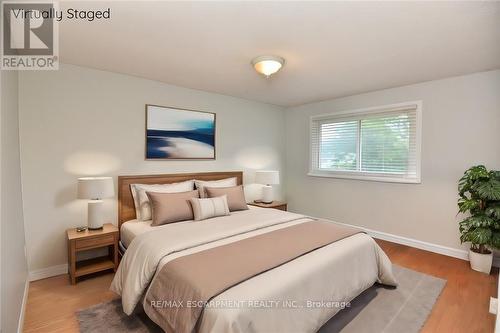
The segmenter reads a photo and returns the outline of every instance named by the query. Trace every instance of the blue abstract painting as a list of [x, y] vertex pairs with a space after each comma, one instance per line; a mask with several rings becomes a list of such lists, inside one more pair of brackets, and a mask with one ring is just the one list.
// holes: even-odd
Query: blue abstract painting
[[146, 105], [146, 159], [215, 159], [215, 113], [204, 112], [180, 109], [151, 105]]

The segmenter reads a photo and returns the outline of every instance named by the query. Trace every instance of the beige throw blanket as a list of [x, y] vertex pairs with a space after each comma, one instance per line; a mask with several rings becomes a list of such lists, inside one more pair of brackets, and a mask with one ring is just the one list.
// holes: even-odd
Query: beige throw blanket
[[224, 291], [257, 275], [279, 266], [317, 249], [360, 232], [361, 230], [338, 225], [325, 221], [312, 221], [276, 230], [181, 257], [171, 261], [164, 265], [149, 289], [145, 297], [144, 308], [149, 317], [167, 332], [186, 333], [193, 332], [207, 302]]

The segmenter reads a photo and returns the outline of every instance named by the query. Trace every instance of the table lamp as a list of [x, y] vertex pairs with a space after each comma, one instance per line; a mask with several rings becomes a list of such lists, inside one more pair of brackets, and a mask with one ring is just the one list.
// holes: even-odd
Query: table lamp
[[264, 184], [262, 191], [262, 197], [261, 201], [264, 203], [273, 203], [273, 189], [271, 185], [279, 184], [279, 171], [257, 171], [255, 181], [259, 184]]
[[88, 229], [92, 230], [103, 229], [103, 203], [102, 199], [112, 197], [114, 196], [114, 186], [112, 177], [84, 177], [82, 178], [78, 178], [78, 199], [89, 199], [88, 206]]

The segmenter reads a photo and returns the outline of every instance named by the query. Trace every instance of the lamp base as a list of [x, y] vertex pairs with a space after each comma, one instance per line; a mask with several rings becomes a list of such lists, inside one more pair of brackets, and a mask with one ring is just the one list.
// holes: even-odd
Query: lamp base
[[273, 190], [272, 186], [268, 185], [266, 185], [262, 187], [262, 197], [261, 201], [264, 203], [272, 203], [273, 201]]
[[101, 200], [91, 200], [88, 204], [88, 229], [91, 230], [99, 230], [103, 228], [103, 201]]
[[102, 230], [103, 228], [103, 226], [95, 228], [87, 227], [88, 230]]

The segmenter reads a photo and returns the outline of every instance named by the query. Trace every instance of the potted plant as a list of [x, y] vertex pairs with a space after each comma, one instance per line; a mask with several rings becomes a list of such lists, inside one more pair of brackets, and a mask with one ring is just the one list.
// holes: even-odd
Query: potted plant
[[458, 201], [459, 212], [467, 214], [467, 217], [459, 223], [460, 238], [461, 243], [470, 242], [469, 258], [472, 269], [489, 274], [491, 269], [492, 261], [493, 257], [491, 249], [500, 249], [500, 171], [488, 171], [484, 165], [478, 165], [468, 169], [460, 180], [458, 188], [460, 197]]

